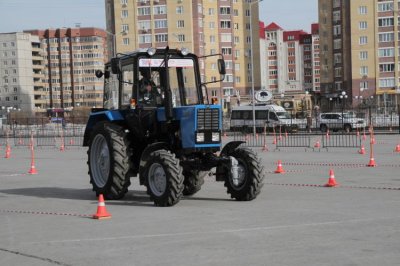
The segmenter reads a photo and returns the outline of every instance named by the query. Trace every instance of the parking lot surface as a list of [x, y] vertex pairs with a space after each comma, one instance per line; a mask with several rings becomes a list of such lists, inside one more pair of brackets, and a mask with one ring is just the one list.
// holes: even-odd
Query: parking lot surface
[[[87, 171], [85, 148], [70, 148], [62, 152], [57, 149], [35, 149], [36, 175], [26, 174], [30, 168], [30, 151], [26, 148], [13, 148], [9, 159], [4, 159], [4, 145], [0, 149], [0, 265], [219, 265], [391, 265], [398, 265], [400, 258], [400, 153], [392, 152], [400, 140], [398, 135], [378, 135], [374, 149], [374, 158], [378, 167], [366, 167], [369, 161], [369, 146], [365, 142], [367, 154], [359, 155], [356, 148], [324, 149], [319, 150], [287, 148], [275, 151], [268, 142], [269, 151], [264, 151], [259, 147], [254, 148], [261, 158], [266, 174], [262, 191], [258, 198], [249, 202], [238, 202], [230, 199], [223, 184], [208, 176], [202, 189], [192, 197], [185, 197], [176, 206], [165, 208], [155, 207], [147, 195], [143, 186], [139, 186], [137, 178], [133, 178], [129, 192], [124, 199], [116, 201], [106, 201], [106, 208], [113, 218], [99, 221], [90, 218], [96, 211], [98, 202], [91, 188]], [[332, 188], [324, 187], [328, 180], [330, 169], [334, 170], [335, 179], [340, 185]], [[275, 174], [277, 160], [281, 161], [286, 174]]]

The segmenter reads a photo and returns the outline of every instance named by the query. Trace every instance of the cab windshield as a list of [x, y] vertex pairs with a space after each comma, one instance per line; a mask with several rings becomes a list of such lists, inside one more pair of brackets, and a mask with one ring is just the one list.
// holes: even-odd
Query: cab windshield
[[[169, 77], [168, 75], [169, 86], [171, 90], [173, 107], [176, 107], [188, 105], [194, 105], [199, 104], [199, 96], [197, 88], [197, 82], [195, 73], [195, 62], [190, 58], [169, 58], [168, 63]], [[160, 58], [139, 58], [139, 68], [142, 69], [147, 68], [151, 74], [151, 83], [156, 84], [161, 95], [165, 95], [166, 85], [166, 76], [164, 65], [164, 60]]]
[[291, 117], [289, 113], [287, 112], [277, 112], [277, 116], [281, 119], [290, 119]]

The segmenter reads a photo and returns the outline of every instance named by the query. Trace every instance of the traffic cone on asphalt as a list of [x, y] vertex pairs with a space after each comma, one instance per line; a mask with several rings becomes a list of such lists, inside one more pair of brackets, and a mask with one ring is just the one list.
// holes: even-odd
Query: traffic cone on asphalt
[[275, 144], [273, 145], [277, 144], [277, 140], [275, 136], [273, 139], [273, 143], [271, 144]]
[[369, 163], [368, 162], [367, 167], [376, 167], [377, 166], [375, 162], [374, 157], [371, 157]]
[[320, 142], [321, 141], [317, 140], [314, 146], [314, 148], [320, 148]]
[[[74, 140], [72, 139], [71, 138], [69, 144], [72, 145], [74, 145]], [[226, 133], [225, 132], [225, 134], [226, 134]]]
[[93, 215], [93, 219], [102, 219], [111, 218], [111, 214], [108, 213], [106, 209], [104, 199], [103, 194], [101, 194], [99, 195], [98, 204], [97, 213]]
[[362, 143], [360, 150], [359, 149], [358, 153], [364, 155], [365, 153], [365, 148], [363, 144]]
[[394, 151], [396, 152], [400, 152], [400, 144], [398, 144], [395, 149]]
[[60, 151], [65, 151], [65, 148], [64, 143], [63, 141], [60, 147]]
[[336, 182], [333, 169], [330, 169], [329, 173], [329, 177], [328, 182], [329, 183], [325, 184], [325, 187], [334, 187], [340, 185]]
[[11, 148], [9, 144], [7, 142], [6, 149], [5, 158], [8, 159], [11, 157]]
[[263, 151], [268, 151], [267, 145], [265, 144], [264, 143], [262, 150]]
[[285, 173], [285, 171], [282, 166], [281, 160], [278, 160], [278, 165], [276, 171], [275, 169], [275, 173]]
[[35, 166], [34, 155], [34, 150], [32, 145], [31, 152], [31, 166], [29, 171], [27, 172], [30, 174], [38, 174], [38, 173]]

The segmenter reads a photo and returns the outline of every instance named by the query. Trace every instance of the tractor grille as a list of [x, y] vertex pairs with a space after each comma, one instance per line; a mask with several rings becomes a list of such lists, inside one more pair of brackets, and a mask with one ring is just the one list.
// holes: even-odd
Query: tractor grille
[[219, 130], [219, 109], [215, 108], [209, 108], [205, 109], [198, 109], [197, 112], [197, 118], [198, 130]]

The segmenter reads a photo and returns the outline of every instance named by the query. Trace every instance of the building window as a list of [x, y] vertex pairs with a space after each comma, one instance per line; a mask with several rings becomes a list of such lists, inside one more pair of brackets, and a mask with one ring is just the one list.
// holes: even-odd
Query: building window
[[368, 58], [368, 51], [360, 51], [359, 56], [360, 60], [367, 60]]
[[185, 42], [185, 35], [183, 34], [179, 34], [177, 35], [178, 37], [178, 41], [181, 42]]
[[395, 64], [393, 63], [387, 63], [383, 64], [379, 64], [379, 71], [382, 72], [392, 72], [396, 69], [393, 68], [395, 68]]
[[359, 10], [358, 8], [359, 14], [367, 14], [367, 6], [359, 6]]
[[222, 48], [221, 51], [223, 55], [231, 55], [232, 53], [232, 48]]
[[166, 6], [155, 6], [154, 5], [153, 10], [154, 15], [157, 15], [166, 14]]
[[378, 3], [378, 12], [394, 11], [393, 10], [393, 2], [387, 2], [383, 3]]
[[230, 7], [220, 7], [219, 11], [220, 9], [220, 14], [223, 15], [230, 15], [231, 11], [230, 13]]
[[393, 42], [394, 40], [394, 33], [392, 32], [387, 32], [385, 33], [379, 33], [379, 42]]
[[176, 9], [176, 14], [183, 14], [184, 11], [183, 6], [177, 6]]
[[139, 43], [142, 44], [147, 43], [151, 43], [152, 41], [152, 35], [148, 34], [142, 34], [140, 35], [139, 36]]
[[379, 57], [393, 57], [394, 55], [394, 48], [382, 48], [380, 49], [379, 49], [378, 53]]
[[178, 20], [177, 23], [177, 28], [184, 28], [184, 20]]
[[232, 42], [232, 35], [228, 33], [227, 34], [223, 33], [222, 35], [221, 33], [221, 42]]
[[221, 20], [220, 23], [220, 28], [224, 29], [228, 29], [231, 28], [231, 21], [229, 20]]
[[367, 36], [360, 36], [359, 40], [359, 44], [362, 45], [368, 44], [367, 43]]
[[224, 96], [233, 96], [234, 94], [234, 89], [232, 88], [223, 88], [223, 92]]
[[168, 27], [167, 22], [167, 20], [165, 19], [161, 20], [154, 20], [154, 25], [155, 29], [163, 28], [167, 28]]
[[122, 24], [121, 28], [122, 30], [122, 32], [128, 33], [129, 31], [129, 25], [127, 24]]
[[395, 87], [395, 79], [393, 78], [381, 78], [383, 79], [379, 79], [379, 87], [383, 88], [390, 87]]
[[360, 84], [360, 88], [367, 89], [368, 89], [368, 81], [361, 81]]
[[360, 30], [365, 29], [367, 29], [367, 22], [365, 21], [360, 21], [359, 24], [359, 28]]
[[150, 13], [150, 7], [139, 7], [138, 10], [138, 15], [141, 16], [150, 15], [151, 11]]
[[379, 18], [378, 21], [378, 26], [381, 27], [389, 27], [394, 25], [394, 18], [392, 17], [388, 18]]
[[155, 41], [158, 42], [168, 42], [168, 34], [156, 34], [155, 37]]
[[369, 75], [368, 74], [368, 66], [361, 66], [360, 69], [360, 75], [365, 76]]
[[128, 10], [122, 10], [121, 13], [121, 18], [127, 18], [128, 16]]

